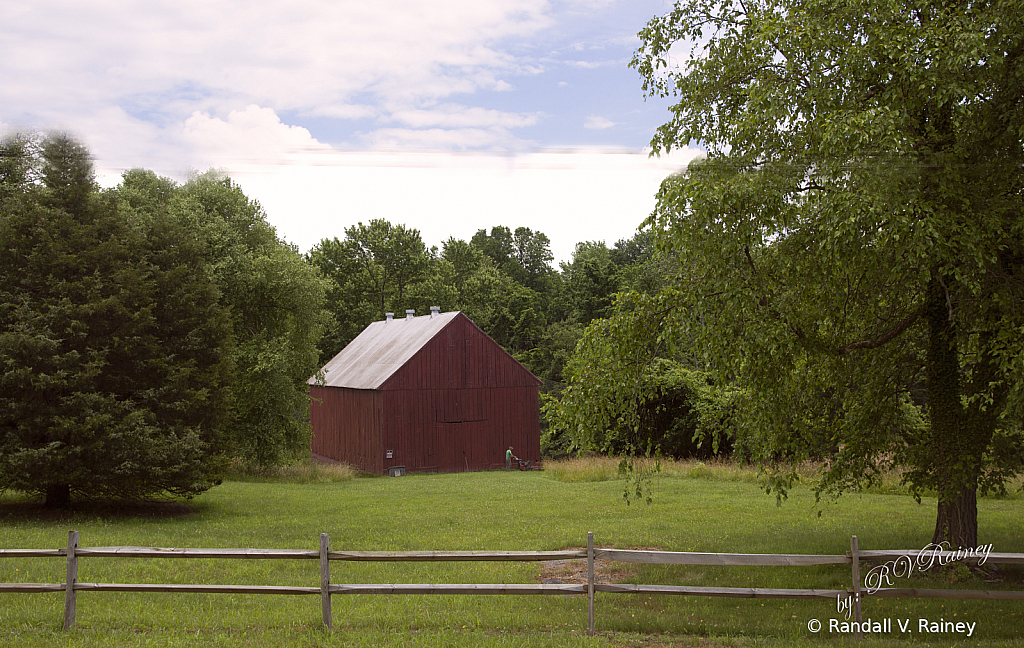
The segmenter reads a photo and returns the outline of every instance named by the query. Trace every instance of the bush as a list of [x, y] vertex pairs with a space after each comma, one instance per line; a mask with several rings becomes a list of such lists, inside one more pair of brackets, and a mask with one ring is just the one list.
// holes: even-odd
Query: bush
[[734, 430], [730, 420], [734, 409], [734, 398], [737, 390], [730, 388], [715, 389], [704, 373], [687, 369], [672, 361], [658, 358], [654, 360], [643, 374], [641, 390], [647, 397], [638, 407], [638, 440], [641, 446], [659, 449], [662, 455], [675, 458], [708, 458], [717, 454], [729, 455], [733, 448]]

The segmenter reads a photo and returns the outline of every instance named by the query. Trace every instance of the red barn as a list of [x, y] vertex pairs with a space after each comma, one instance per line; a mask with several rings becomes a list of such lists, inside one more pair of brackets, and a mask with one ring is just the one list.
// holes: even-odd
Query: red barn
[[405, 318], [373, 322], [323, 368], [322, 379], [311, 379], [312, 454], [347, 463], [368, 472], [387, 473], [391, 467], [402, 466], [409, 472], [455, 472], [504, 468], [506, 449], [511, 445], [520, 459], [539, 461], [539, 380], [461, 312], [439, 313], [435, 306], [429, 316], [413, 317], [410, 310]]

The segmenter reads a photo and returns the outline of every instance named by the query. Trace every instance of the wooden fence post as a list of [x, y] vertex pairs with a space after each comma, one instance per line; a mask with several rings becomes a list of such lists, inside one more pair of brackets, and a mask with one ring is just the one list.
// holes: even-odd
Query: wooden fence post
[[321, 579], [322, 616], [323, 622], [327, 629], [332, 629], [332, 617], [330, 593], [329, 589], [330, 581], [330, 565], [328, 556], [329, 548], [329, 537], [327, 533], [322, 533], [320, 536], [319, 557], [320, 561]]
[[67, 631], [73, 629], [75, 624], [76, 608], [76, 595], [74, 586], [77, 582], [77, 576], [78, 570], [76, 550], [79, 542], [79, 532], [75, 531], [69, 531], [66, 559], [67, 563], [66, 572], [65, 597], [64, 630]]
[[588, 634], [592, 635], [595, 634], [594, 611], [594, 606], [595, 590], [594, 586], [595, 576], [594, 543], [593, 532], [588, 532], [587, 552], [588, 570], [587, 592], [588, 598]]
[[853, 595], [854, 615], [858, 630], [856, 634], [858, 639], [863, 639], [863, 634], [860, 628], [862, 621], [861, 593], [860, 582], [859, 553], [858, 540], [856, 534], [851, 537], [851, 562], [853, 585]]

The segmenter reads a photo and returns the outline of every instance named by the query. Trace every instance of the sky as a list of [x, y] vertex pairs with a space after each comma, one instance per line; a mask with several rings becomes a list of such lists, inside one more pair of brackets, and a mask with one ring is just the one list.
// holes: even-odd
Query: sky
[[653, 208], [660, 181], [700, 153], [693, 148], [651, 158], [649, 144], [657, 126], [668, 120], [669, 99], [644, 98], [638, 74], [627, 66], [639, 42], [636, 35], [649, 19], [672, 9], [665, 0], [273, 0], [142, 0], [0, 0], [0, 131], [62, 129], [83, 140], [94, 156], [98, 179], [103, 186], [115, 186], [124, 170], [140, 166], [182, 182], [192, 172], [213, 168], [225, 172], [262, 206], [281, 237], [306, 251], [325, 238], [343, 238], [346, 227], [378, 217], [419, 229], [426, 244], [440, 246], [449, 236], [467, 240], [480, 228], [525, 226], [548, 235], [556, 262], [569, 260], [577, 241], [628, 239]]

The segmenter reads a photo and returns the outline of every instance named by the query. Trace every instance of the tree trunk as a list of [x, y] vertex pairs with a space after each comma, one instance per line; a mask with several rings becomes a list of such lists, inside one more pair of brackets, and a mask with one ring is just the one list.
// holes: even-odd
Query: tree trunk
[[64, 508], [69, 506], [71, 501], [70, 484], [48, 484], [46, 491], [46, 497], [44, 505], [47, 508]]
[[936, 271], [928, 285], [926, 311], [929, 327], [927, 358], [927, 378], [931, 435], [931, 466], [938, 488], [938, 508], [933, 543], [948, 541], [954, 550], [959, 547], [977, 546], [977, 505], [976, 498], [978, 471], [983, 447], [973, 447], [967, 438], [969, 425], [961, 399], [962, 381], [951, 294], [955, 289], [955, 280]]
[[951, 501], [939, 501], [938, 506], [936, 523], [932, 543], [948, 542], [950, 549], [978, 547], [977, 487], [964, 487], [956, 498]]

